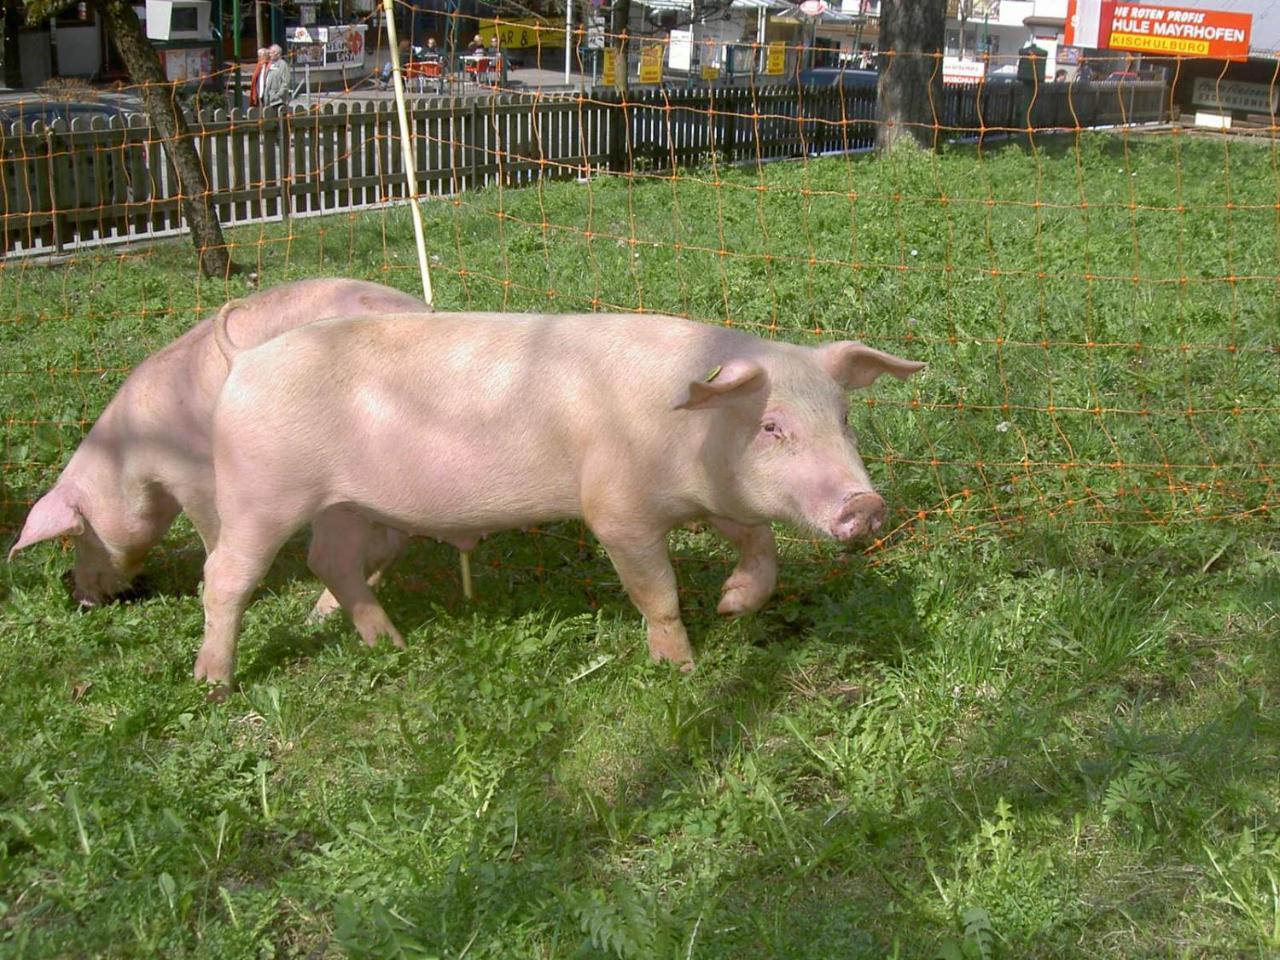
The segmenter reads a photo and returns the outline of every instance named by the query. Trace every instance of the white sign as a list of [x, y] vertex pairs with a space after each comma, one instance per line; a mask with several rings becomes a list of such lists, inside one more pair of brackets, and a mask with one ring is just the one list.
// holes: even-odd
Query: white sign
[[671, 70], [676, 71], [686, 72], [690, 69], [693, 38], [693, 29], [678, 29], [670, 31], [668, 50], [668, 64]]
[[1205, 112], [1197, 112], [1195, 115], [1195, 125], [1198, 126], [1221, 130], [1229, 130], [1232, 125], [1232, 120], [1230, 116]]
[[952, 57], [944, 57], [943, 64], [943, 81], [947, 84], [979, 84], [985, 76], [985, 65], [982, 61], [970, 60], [963, 60]]
[[587, 23], [586, 48], [594, 50], [604, 49], [605, 45], [605, 35], [606, 27], [604, 15], [594, 13], [589, 16]]
[[1223, 110], [1235, 110], [1273, 115], [1277, 109], [1277, 91], [1266, 84], [1224, 80], [1208, 77], [1197, 77], [1193, 87], [1193, 103]]

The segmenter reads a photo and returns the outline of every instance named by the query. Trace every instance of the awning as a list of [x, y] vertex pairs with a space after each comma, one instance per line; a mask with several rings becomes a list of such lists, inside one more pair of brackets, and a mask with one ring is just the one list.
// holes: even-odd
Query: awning
[[833, 24], [840, 23], [857, 23], [866, 19], [864, 15], [845, 13], [828, 4], [823, 0], [807, 0], [798, 5], [786, 4], [787, 9], [777, 14], [775, 19], [791, 22]]
[[[787, 0], [732, 0], [731, 9], [756, 11], [761, 10], [786, 10], [791, 9], [793, 5]], [[635, 0], [638, 4], [657, 10], [671, 10], [692, 12], [692, 0]], [[720, 6], [715, 0], [711, 0], [708, 5]]]

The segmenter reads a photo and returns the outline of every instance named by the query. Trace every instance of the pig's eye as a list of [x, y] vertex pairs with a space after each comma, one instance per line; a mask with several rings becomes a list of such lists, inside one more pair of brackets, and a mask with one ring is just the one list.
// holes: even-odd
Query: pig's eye
[[761, 429], [763, 433], [768, 434], [779, 439], [783, 439], [783, 434], [781, 429], [775, 421], [767, 420], [762, 423]]

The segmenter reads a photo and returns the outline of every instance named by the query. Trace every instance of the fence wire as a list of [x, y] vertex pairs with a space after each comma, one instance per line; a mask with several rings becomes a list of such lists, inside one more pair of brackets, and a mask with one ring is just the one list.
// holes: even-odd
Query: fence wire
[[[945, 85], [925, 132], [938, 149], [874, 154], [879, 117], [874, 76], [805, 74], [807, 43], [742, 43], [746, 69], [672, 74], [666, 41], [631, 35], [626, 89], [592, 83], [590, 57], [578, 48], [569, 86], [560, 83], [564, 27], [523, 22], [497, 26], [500, 39], [522, 29], [533, 46], [502, 47], [505, 66], [473, 59], [430, 69], [421, 57], [408, 66], [416, 170], [423, 193], [437, 310], [662, 312], [808, 344], [848, 337], [930, 364], [926, 374], [851, 398], [863, 458], [891, 506], [891, 523], [864, 551], [873, 563], [949, 544], [1048, 530], [1086, 538], [1116, 531], [1271, 525], [1277, 499], [1280, 266], [1280, 170], [1274, 114], [1229, 134], [1197, 130], [1177, 115], [1178, 65], [1166, 79]], [[344, 74], [328, 90], [302, 90], [287, 109], [235, 107], [246, 65], [165, 92], [184, 105], [236, 275], [199, 278], [172, 163], [128, 86], [103, 97], [70, 87], [4, 102], [0, 142], [0, 335], [3, 339], [0, 531], [8, 543], [134, 366], [232, 297], [305, 276], [359, 276], [410, 292], [420, 289], [392, 102], [373, 78]], [[590, 591], [612, 578], [579, 526], [553, 525], [480, 549], [480, 584], [572, 582]], [[795, 585], [841, 576], [849, 555], [793, 531], [784, 541]], [[696, 531], [675, 556], [685, 570], [729, 562]], [[454, 574], [443, 556], [437, 572], [404, 571], [405, 583], [424, 587]], [[383, 58], [372, 21], [361, 39], [375, 79]], [[199, 548], [193, 533], [181, 527], [168, 549]]]

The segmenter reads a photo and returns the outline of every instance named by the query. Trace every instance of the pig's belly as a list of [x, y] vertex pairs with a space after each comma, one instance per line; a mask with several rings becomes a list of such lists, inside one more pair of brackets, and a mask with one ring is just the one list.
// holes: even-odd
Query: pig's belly
[[565, 452], [545, 443], [504, 441], [489, 437], [437, 437], [401, 445], [397, 456], [386, 450], [369, 450], [360, 462], [353, 463], [339, 483], [330, 502], [345, 502], [372, 519], [414, 534], [428, 536], [466, 547], [486, 534], [545, 522], [582, 516], [577, 464]]

